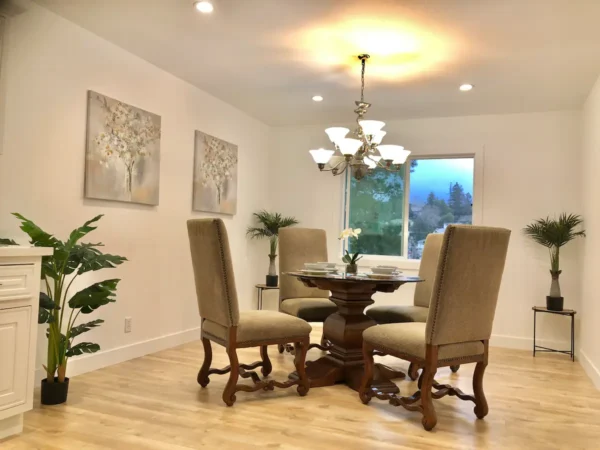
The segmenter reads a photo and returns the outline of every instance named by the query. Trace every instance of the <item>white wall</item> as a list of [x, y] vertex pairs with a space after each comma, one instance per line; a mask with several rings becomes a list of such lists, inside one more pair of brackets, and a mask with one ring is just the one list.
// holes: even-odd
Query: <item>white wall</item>
[[[117, 303], [103, 307], [96, 314], [107, 322], [84, 337], [100, 343], [105, 354], [86, 366], [74, 358], [71, 374], [186, 340], [199, 338], [198, 317], [185, 222], [189, 218], [206, 216], [191, 212], [194, 130], [200, 130], [239, 145], [238, 213], [233, 217], [223, 217], [229, 232], [241, 306], [245, 310], [255, 306], [253, 284], [263, 279], [268, 264], [266, 243], [249, 243], [244, 234], [253, 212], [268, 205], [268, 189], [265, 162], [269, 140], [269, 127], [146, 62], [32, 3], [28, 12], [14, 18], [10, 27], [4, 62], [7, 91], [4, 154], [0, 156], [0, 236], [22, 237], [17, 221], [9, 213], [20, 212], [59, 237], [66, 238], [71, 230], [96, 214], [105, 213], [100, 226], [88, 239], [106, 243], [106, 251], [126, 256], [131, 260], [119, 268], [94, 274], [94, 279], [122, 277]], [[156, 207], [83, 199], [87, 92], [88, 88], [162, 116], [160, 205]], [[133, 317], [133, 332], [124, 335], [125, 316]], [[45, 354], [44, 333], [40, 333], [39, 362]], [[134, 345], [126, 350], [106, 352], [114, 348]]]
[[[386, 142], [400, 144], [417, 154], [471, 153], [476, 155], [476, 176], [474, 198], [474, 211], [480, 219], [479, 224], [506, 227], [513, 231], [494, 327], [494, 344], [531, 349], [533, 305], [544, 305], [550, 282], [548, 256], [546, 250], [526, 241], [520, 230], [533, 219], [565, 211], [581, 213], [580, 190], [580, 171], [581, 113], [574, 111], [531, 114], [502, 115], [391, 121], [386, 125]], [[324, 228], [328, 232], [330, 257], [339, 256], [339, 244], [336, 238], [342, 226], [342, 178], [319, 172], [308, 153], [308, 149], [326, 146], [328, 141], [323, 129], [334, 124], [324, 124], [318, 127], [280, 128], [274, 131], [271, 158], [273, 189], [272, 205], [276, 209], [299, 218], [303, 226]], [[566, 246], [562, 261], [563, 275], [561, 281], [567, 307], [578, 309], [580, 302], [579, 261], [580, 243]], [[539, 316], [539, 336], [554, 345], [568, 345], [569, 325], [558, 317]], [[412, 303], [412, 288], [404, 286], [395, 294], [376, 294], [377, 303]], [[376, 117], [376, 104], [372, 110], [373, 118], [386, 119]]]
[[600, 206], [598, 202], [598, 193], [600, 189], [600, 80], [599, 77], [584, 106], [583, 119], [583, 152], [581, 161], [582, 165], [583, 187], [582, 192], [584, 217], [587, 234], [583, 256], [582, 273], [582, 308], [581, 312], [582, 328], [581, 363], [600, 390], [600, 303], [598, 297], [598, 282], [597, 278], [600, 267], [600, 214]]

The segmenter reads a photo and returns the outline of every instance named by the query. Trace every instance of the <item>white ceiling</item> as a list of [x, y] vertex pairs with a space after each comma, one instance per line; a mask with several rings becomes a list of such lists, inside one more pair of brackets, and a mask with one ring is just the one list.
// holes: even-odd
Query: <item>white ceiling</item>
[[[195, 11], [190, 0], [35, 0], [40, 4], [72, 21], [271, 125], [322, 124], [353, 121], [354, 100], [360, 99], [360, 66], [351, 58], [364, 51], [373, 55], [367, 66], [365, 100], [374, 103], [368, 116], [373, 119], [383, 119], [523, 112], [580, 108], [600, 71], [600, 0], [214, 0], [215, 10], [210, 16]], [[464, 82], [475, 84], [473, 91], [463, 94], [457, 87]], [[316, 93], [326, 98], [320, 104], [310, 100]]]

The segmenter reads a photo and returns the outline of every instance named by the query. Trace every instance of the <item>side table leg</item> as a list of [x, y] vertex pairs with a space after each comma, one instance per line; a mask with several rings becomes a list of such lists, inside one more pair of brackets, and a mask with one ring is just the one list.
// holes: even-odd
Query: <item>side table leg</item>
[[575, 340], [575, 324], [574, 320], [575, 314], [571, 315], [571, 358], [574, 363]]
[[537, 356], [536, 355], [536, 319], [537, 311], [534, 310], [534, 324], [533, 343], [533, 357]]

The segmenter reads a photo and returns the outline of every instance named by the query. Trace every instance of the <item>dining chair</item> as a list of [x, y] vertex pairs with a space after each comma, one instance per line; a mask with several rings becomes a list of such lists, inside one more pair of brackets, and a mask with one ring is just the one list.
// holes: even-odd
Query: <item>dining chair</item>
[[[374, 306], [366, 311], [366, 315], [373, 319], [378, 324], [417, 322], [426, 323], [429, 309], [429, 304], [438, 262], [443, 240], [443, 234], [429, 234], [426, 237], [423, 249], [418, 276], [425, 281], [416, 284], [413, 300], [413, 305], [384, 305]], [[418, 376], [419, 365], [411, 364], [408, 371], [408, 375], [412, 380], [416, 380]], [[460, 365], [449, 367], [454, 372], [458, 372]]]
[[[422, 412], [422, 426], [427, 430], [433, 429], [438, 421], [432, 400], [449, 395], [475, 403], [474, 412], [480, 420], [488, 414], [488, 407], [483, 388], [483, 379], [488, 360], [488, 348], [511, 230], [500, 228], [459, 225], [450, 225], [445, 231], [426, 323], [419, 322], [376, 325], [363, 332], [363, 354], [365, 361], [365, 369], [359, 392], [360, 401], [367, 404], [373, 396], [409, 410]], [[424, 367], [418, 382], [418, 391], [408, 398], [376, 391], [372, 387], [374, 351], [381, 351]], [[467, 395], [457, 388], [437, 383], [434, 378], [438, 368], [457, 364], [476, 363], [473, 379], [474, 395]]]
[[[325, 230], [294, 227], [286, 227], [279, 230], [279, 250], [280, 294], [279, 311], [294, 316], [309, 322], [324, 322], [327, 317], [337, 311], [336, 305], [330, 299], [327, 291], [316, 288], [307, 287], [295, 277], [290, 276], [285, 273], [295, 271], [303, 268], [304, 263], [324, 262], [328, 259], [326, 234]], [[323, 334], [320, 344], [311, 344], [309, 348], [318, 348], [322, 350], [327, 350], [330, 344]], [[284, 346], [279, 346], [280, 353], [284, 352]]]
[[[201, 338], [204, 350], [204, 361], [198, 374], [197, 381], [203, 388], [209, 384], [209, 376], [213, 374], [231, 374], [221, 397], [228, 406], [232, 406], [236, 400], [235, 393], [239, 391], [252, 392], [263, 389], [272, 391], [274, 387], [287, 388], [298, 384], [297, 391], [301, 397], [309, 392], [309, 382], [305, 370], [305, 359], [310, 339], [311, 326], [303, 320], [276, 311], [239, 311], [237, 294], [229, 243], [226, 229], [222, 219], [196, 219], [187, 221], [188, 230], [199, 312], [202, 319], [201, 326]], [[268, 376], [273, 369], [267, 351], [268, 345], [288, 344], [293, 343], [295, 350], [294, 364], [298, 375], [295, 380], [280, 382], [260, 378], [254, 370], [260, 366], [264, 377]], [[225, 347], [231, 364], [223, 369], [211, 368], [212, 358], [211, 341]], [[237, 348], [260, 347], [261, 360], [250, 364], [239, 364]], [[252, 379], [254, 385], [237, 384], [239, 376]]]

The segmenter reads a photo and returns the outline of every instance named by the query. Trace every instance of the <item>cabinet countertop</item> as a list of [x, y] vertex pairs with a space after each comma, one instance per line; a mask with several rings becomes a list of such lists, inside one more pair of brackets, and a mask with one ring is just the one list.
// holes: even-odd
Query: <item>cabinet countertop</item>
[[53, 254], [53, 248], [49, 247], [42, 247], [20, 246], [0, 246], [0, 258], [5, 257], [28, 257], [45, 256]]

